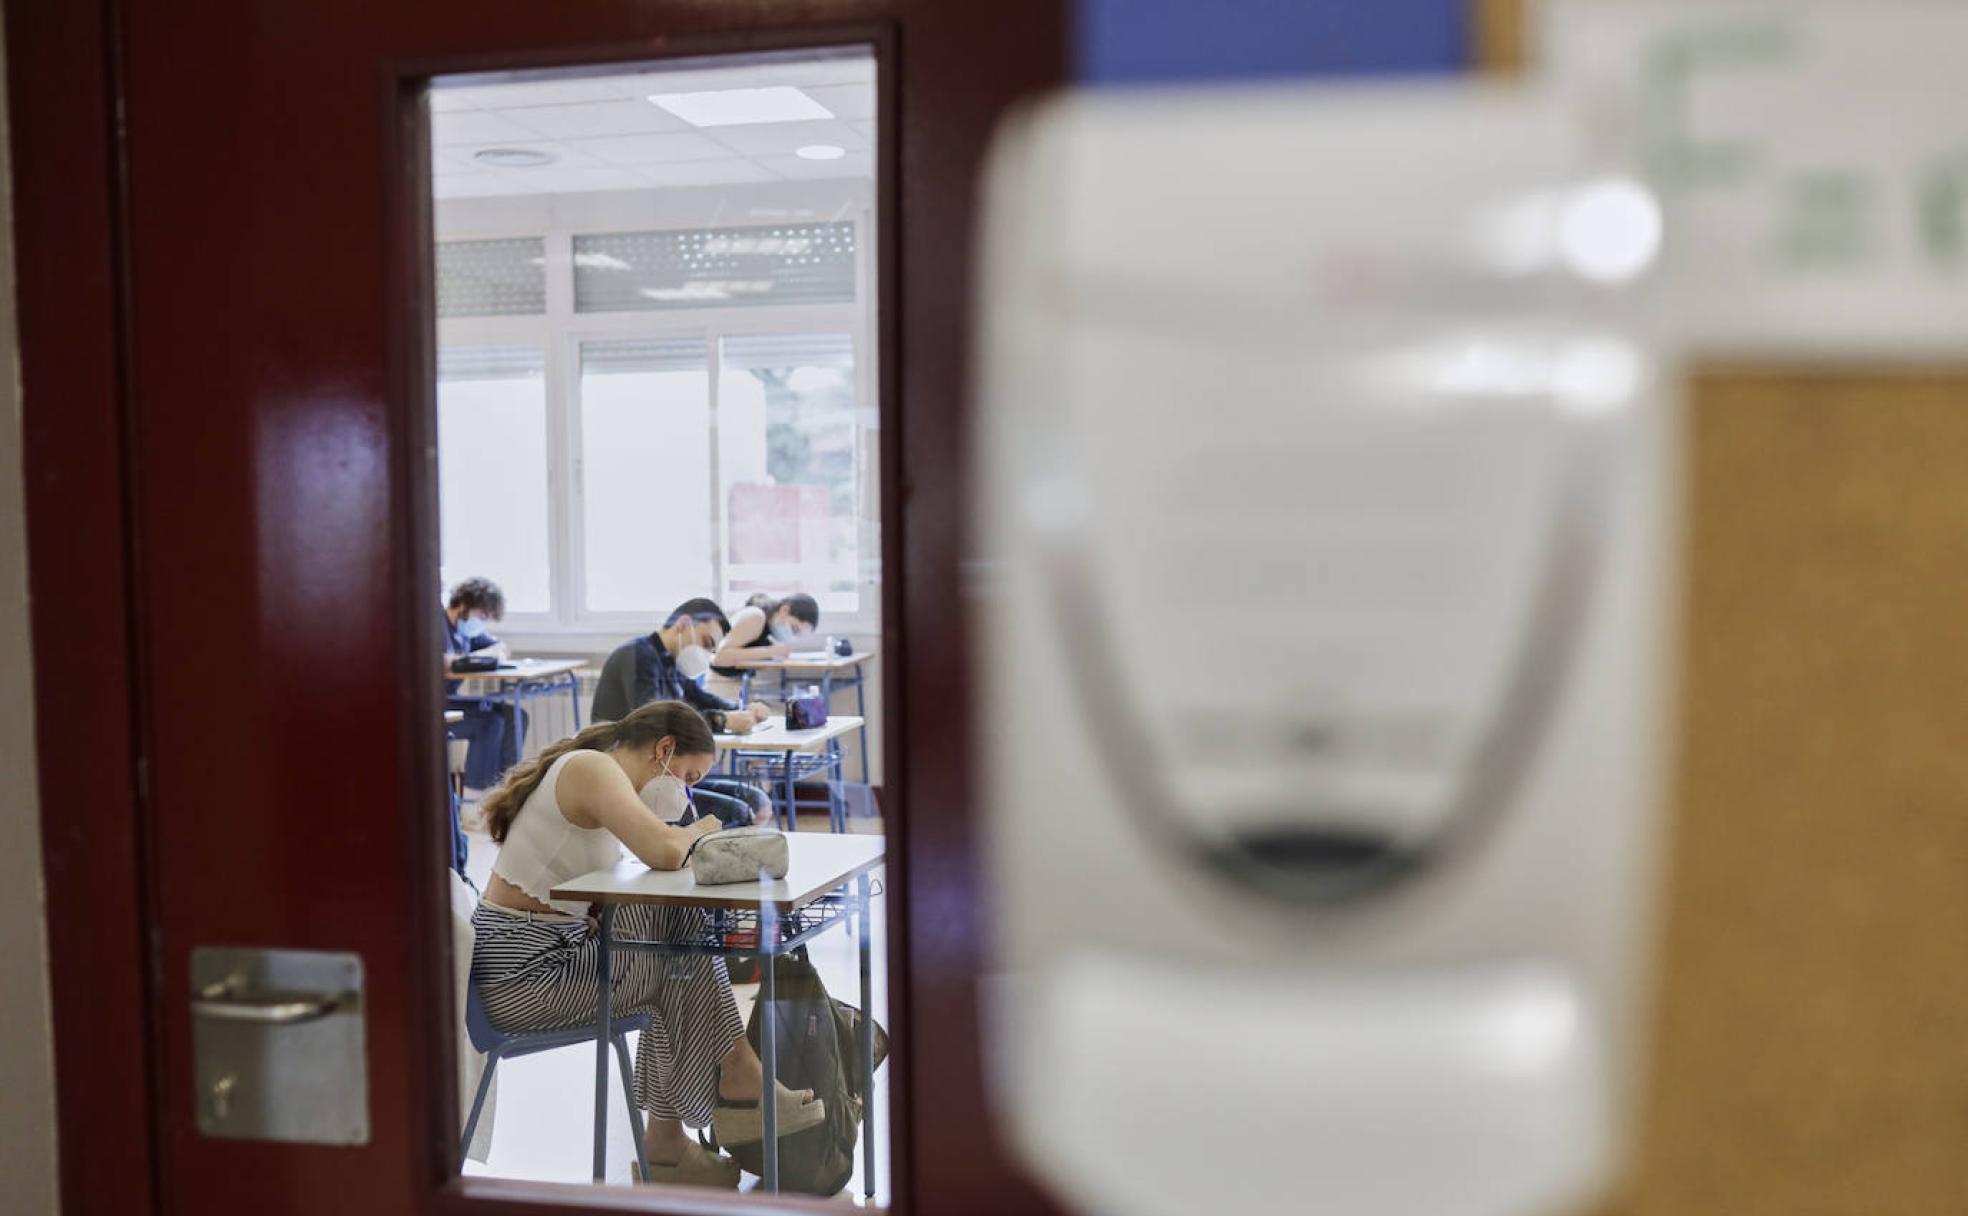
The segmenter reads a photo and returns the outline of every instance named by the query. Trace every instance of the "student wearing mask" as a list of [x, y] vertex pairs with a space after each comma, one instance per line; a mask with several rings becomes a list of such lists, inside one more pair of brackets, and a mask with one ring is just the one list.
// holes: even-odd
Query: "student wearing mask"
[[756, 596], [730, 618], [730, 626], [713, 657], [713, 671], [720, 676], [735, 678], [744, 675], [744, 668], [735, 665], [742, 660], [777, 659], [786, 657], [817, 632], [820, 616], [817, 602], [810, 594], [794, 593], [776, 601], [762, 595]]
[[[473, 789], [488, 789], [496, 785], [502, 772], [517, 761], [519, 742], [527, 718], [521, 710], [515, 722], [512, 707], [480, 698], [457, 695], [461, 680], [447, 680], [447, 707], [464, 711], [464, 720], [449, 727], [450, 737], [470, 740], [464, 783]], [[488, 578], [466, 578], [451, 589], [444, 612], [444, 646], [447, 668], [452, 657], [488, 651], [505, 658], [505, 648], [490, 631], [489, 625], [502, 619], [505, 602], [501, 589]]]
[[[599, 722], [621, 719], [636, 708], [654, 700], [681, 700], [701, 712], [714, 732], [746, 734], [772, 715], [763, 703], [744, 707], [703, 687], [713, 654], [728, 630], [729, 621], [714, 601], [699, 597], [683, 602], [671, 613], [662, 629], [619, 645], [604, 662], [591, 707], [591, 720]], [[767, 822], [771, 817], [771, 802], [763, 790], [747, 781], [725, 777], [708, 777], [697, 785], [697, 799], [703, 811], [727, 823]]]
[[[504, 784], [484, 801], [488, 827], [499, 849], [487, 888], [473, 918], [475, 938], [471, 975], [492, 1025], [505, 1032], [520, 1032], [589, 1024], [597, 1015], [598, 937], [587, 906], [548, 899], [555, 885], [618, 861], [623, 847], [654, 869], [679, 870], [696, 838], [721, 824], [691, 810], [691, 788], [714, 764], [714, 740], [699, 711], [679, 701], [660, 701], [590, 727], [507, 772]], [[634, 1100], [647, 1115], [644, 1145], [650, 1167], [646, 1181], [734, 1188], [740, 1179], [737, 1163], [696, 1143], [683, 1129], [713, 1125], [723, 1146], [761, 1140], [763, 1076], [733, 996], [724, 959], [697, 955], [624, 951], [612, 956], [614, 1013], [648, 1012], [651, 1030], [640, 1037], [634, 1074]], [[702, 910], [629, 904], [615, 913], [620, 935], [648, 940], [686, 940], [702, 934]], [[778, 1086], [774, 1095], [780, 1135], [790, 1135], [825, 1119], [825, 1106], [811, 1093]]]

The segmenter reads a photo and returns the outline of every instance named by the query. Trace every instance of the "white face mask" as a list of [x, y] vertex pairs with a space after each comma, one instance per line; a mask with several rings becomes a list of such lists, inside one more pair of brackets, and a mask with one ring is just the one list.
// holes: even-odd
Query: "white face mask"
[[687, 787], [681, 779], [668, 771], [668, 762], [665, 761], [663, 771], [644, 784], [638, 792], [641, 802], [666, 823], [675, 823], [685, 818], [693, 810]]
[[686, 679], [697, 680], [708, 674], [712, 661], [712, 652], [699, 645], [691, 644], [681, 648], [677, 657], [677, 668]]

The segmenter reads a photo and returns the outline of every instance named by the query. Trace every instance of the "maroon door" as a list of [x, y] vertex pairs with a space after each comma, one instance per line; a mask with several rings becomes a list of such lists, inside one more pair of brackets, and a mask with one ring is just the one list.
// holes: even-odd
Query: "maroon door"
[[[884, 48], [884, 323], [885, 601], [891, 812], [895, 1196], [912, 1212], [1036, 1210], [996, 1148], [983, 1115], [972, 992], [981, 920], [971, 850], [958, 556], [963, 520], [961, 434], [972, 183], [994, 118], [1064, 73], [1064, 1], [838, 0], [386, 4], [13, 0], [7, 3], [39, 721], [66, 1212], [381, 1213], [484, 1206], [503, 1185], [454, 1183], [441, 820], [413, 811], [443, 797], [430, 598], [436, 574], [421, 129], [415, 106], [419, 72], [522, 67], [856, 39]], [[370, 1141], [348, 1149], [208, 1139], [195, 1129], [189, 1002], [190, 952], [203, 945], [354, 951], [366, 973]]]

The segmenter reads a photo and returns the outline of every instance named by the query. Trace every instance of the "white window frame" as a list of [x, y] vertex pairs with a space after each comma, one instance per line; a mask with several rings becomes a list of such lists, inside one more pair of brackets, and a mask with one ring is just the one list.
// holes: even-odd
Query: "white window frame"
[[575, 312], [572, 249], [576, 234], [749, 225], [748, 221], [649, 222], [645, 196], [563, 198], [561, 208], [532, 199], [505, 223], [448, 225], [439, 241], [534, 237], [544, 238], [547, 311], [542, 315], [439, 318], [436, 329], [438, 346], [529, 345], [541, 347], [545, 361], [547, 490], [551, 612], [507, 614], [504, 632], [582, 648], [606, 649], [628, 636], [655, 628], [672, 605], [653, 605], [648, 612], [591, 612], [582, 605], [585, 571], [579, 395], [581, 343], [600, 340], [699, 340], [705, 343], [709, 389], [711, 501], [713, 596], [721, 594], [728, 540], [722, 503], [717, 430], [722, 337], [772, 334], [847, 333], [853, 345], [858, 414], [855, 438], [861, 449], [856, 490], [859, 575], [856, 610], [825, 612], [821, 627], [826, 634], [866, 636], [880, 634], [880, 493], [894, 489], [880, 484], [876, 282], [872, 183], [866, 183], [865, 199], [855, 209], [856, 299], [843, 303], [635, 311]]

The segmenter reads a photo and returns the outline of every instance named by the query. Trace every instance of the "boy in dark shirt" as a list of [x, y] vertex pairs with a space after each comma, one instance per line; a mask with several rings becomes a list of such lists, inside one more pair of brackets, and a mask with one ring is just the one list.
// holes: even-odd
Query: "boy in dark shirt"
[[[762, 703], [745, 707], [704, 689], [702, 677], [709, 670], [711, 658], [729, 627], [729, 620], [715, 602], [699, 596], [677, 606], [660, 629], [617, 646], [604, 663], [592, 702], [591, 721], [617, 720], [642, 705], [655, 700], [682, 700], [697, 709], [717, 733], [746, 734], [773, 713]], [[751, 783], [729, 777], [707, 777], [694, 787], [693, 794], [700, 813], [714, 815], [728, 826], [768, 820], [772, 812], [768, 796]]]

